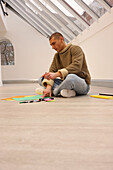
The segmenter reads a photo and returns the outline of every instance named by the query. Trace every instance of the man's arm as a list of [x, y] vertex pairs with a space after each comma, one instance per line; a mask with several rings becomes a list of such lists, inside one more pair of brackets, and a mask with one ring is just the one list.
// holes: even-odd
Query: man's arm
[[47, 96], [50, 96], [51, 98], [51, 90], [52, 86], [51, 85], [47, 85], [46, 89], [44, 89], [43, 94], [43, 98]]
[[84, 56], [84, 54], [82, 50], [79, 46], [76, 46], [76, 49], [73, 45], [73, 48], [71, 48], [72, 62], [73, 63], [69, 63], [71, 64], [67, 66], [66, 69], [67, 69], [69, 73], [74, 74], [72, 73], [76, 74], [80, 72], [82, 68], [83, 64]]
[[[61, 72], [51, 73], [53, 72], [49, 72], [47, 73], [46, 73], [42, 76], [45, 76], [43, 77], [49, 80], [52, 79], [54, 80], [55, 78], [60, 77], [61, 79], [62, 75]], [[46, 96], [50, 96], [51, 98], [51, 92], [52, 86], [48, 84], [47, 84], [46, 88], [43, 92], [43, 98]]]

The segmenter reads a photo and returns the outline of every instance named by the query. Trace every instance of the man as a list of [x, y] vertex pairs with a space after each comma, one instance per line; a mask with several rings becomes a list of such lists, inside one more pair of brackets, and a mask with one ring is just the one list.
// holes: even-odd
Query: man
[[47, 72], [39, 79], [39, 83], [40, 85], [45, 87], [43, 90], [43, 92], [40, 88], [36, 89], [36, 93], [41, 94], [39, 93], [43, 93], [43, 97], [47, 96], [47, 95], [51, 96], [53, 94], [54, 96], [58, 96], [60, 95], [64, 97], [72, 97], [78, 95], [84, 95], [88, 93], [91, 80], [90, 74], [88, 70], [85, 58], [85, 56], [81, 48], [78, 46], [70, 44], [66, 44], [64, 41], [63, 35], [61, 33], [57, 32], [56, 32], [52, 34], [49, 39], [50, 44], [54, 50], [58, 51], [57, 52], [54, 56], [52, 63], [49, 69], [49, 72]]

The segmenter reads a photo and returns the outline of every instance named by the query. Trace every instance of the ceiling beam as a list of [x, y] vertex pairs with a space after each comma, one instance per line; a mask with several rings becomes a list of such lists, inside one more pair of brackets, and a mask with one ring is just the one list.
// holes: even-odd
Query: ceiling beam
[[75, 38], [76, 35], [67, 27], [66, 28], [66, 24], [65, 26], [61, 21], [57, 19], [58, 18], [54, 16], [42, 3], [36, 0], [33, 0], [36, 4], [42, 8], [49, 16], [63, 28], [65, 28], [65, 29], [67, 33], [68, 34], [72, 36], [72, 39]]
[[[9, 0], [7, 1], [9, 5], [15, 9], [21, 16], [22, 14], [22, 18], [23, 16], [32, 26], [33, 24], [33, 28], [34, 27], [40, 31], [44, 36], [48, 37], [48, 32], [47, 31], [42, 28], [44, 27], [42, 27], [37, 24], [38, 23], [34, 21], [26, 12], [21, 9], [21, 7], [19, 7], [15, 1], [10, 0], [9, 2]], [[38, 25], [38, 27], [36, 26]], [[35, 26], [35, 24], [36, 24], [36, 25]]]
[[67, 2], [62, 1], [64, 0], [57, 0], [61, 5], [62, 3], [62, 6], [68, 10], [75, 18], [83, 24], [86, 28], [89, 27], [89, 24], [84, 20], [76, 13], [68, 6], [70, 5], [67, 5]]
[[[57, 31], [61, 32], [68, 41], [69, 41], [73, 40], [67, 35], [63, 32], [62, 31], [57, 25], [56, 26], [54, 22], [53, 24], [52, 20], [51, 22], [48, 17], [43, 14], [43, 12], [41, 12], [35, 5], [34, 7], [34, 3], [33, 5], [29, 0], [26, 0], [28, 4], [32, 7], [32, 9], [38, 12], [38, 15], [39, 15], [48, 22], [51, 26], [52, 28], [53, 26], [54, 31], [53, 29], [52, 33]], [[37, 16], [37, 17], [38, 17], [39, 16]], [[56, 29], [57, 29], [57, 30], [56, 31]]]
[[74, 31], [76, 31], [80, 33], [82, 32], [82, 30], [68, 18], [58, 7], [54, 5], [54, 3], [49, 0], [46, 0], [47, 4], [53, 8], [62, 18], [63, 19], [74, 28]]
[[27, 9], [28, 13], [29, 13], [38, 21], [43, 25], [46, 27], [44, 28], [47, 28], [50, 32], [54, 32], [53, 31], [48, 25], [43, 22], [45, 21], [42, 21], [38, 16], [37, 18], [36, 14], [34, 14], [33, 10], [32, 12], [30, 8], [19, 0], [16, 0], [18, 3], [19, 4], [26, 9]]

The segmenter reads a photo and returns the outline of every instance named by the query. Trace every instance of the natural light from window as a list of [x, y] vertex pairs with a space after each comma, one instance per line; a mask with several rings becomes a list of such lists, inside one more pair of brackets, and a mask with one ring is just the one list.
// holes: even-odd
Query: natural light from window
[[[79, 15], [82, 15], [84, 13], [84, 9], [79, 6], [74, 0], [65, 0], [65, 2], [69, 4]], [[57, 6], [64, 14], [70, 17], [74, 17], [66, 8], [65, 10], [65, 6], [64, 8], [57, 0], [50, 0], [53, 4]], [[46, 0], [39, 0], [45, 7], [53, 13], [57, 14], [57, 12], [46, 3]], [[42, 8], [38, 5], [36, 5], [38, 4], [33, 1], [35, 0], [28, 0], [35, 5], [41, 12], [42, 10]], [[89, 5], [95, 0], [85, 0], [85, 2], [88, 6]], [[32, 8], [27, 4], [26, 5], [30, 7], [28, 8]], [[37, 12], [35, 11], [34, 11], [35, 13]]]

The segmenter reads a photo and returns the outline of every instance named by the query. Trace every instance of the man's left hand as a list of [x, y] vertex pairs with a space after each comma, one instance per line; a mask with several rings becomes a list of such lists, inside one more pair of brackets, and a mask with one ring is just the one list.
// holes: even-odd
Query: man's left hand
[[45, 76], [43, 77], [49, 80], [51, 79], [55, 79], [57, 76], [55, 75], [57, 74], [52, 72], [48, 72], [46, 73], [42, 76]]

